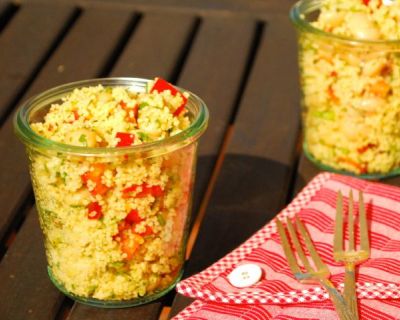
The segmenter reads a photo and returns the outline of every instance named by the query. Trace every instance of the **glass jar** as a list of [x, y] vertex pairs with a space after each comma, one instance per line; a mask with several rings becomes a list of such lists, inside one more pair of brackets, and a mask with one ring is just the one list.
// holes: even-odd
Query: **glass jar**
[[316, 28], [313, 24], [318, 18], [324, 0], [304, 0], [295, 4], [291, 9], [290, 16], [298, 34], [298, 41], [302, 115], [304, 134], [303, 149], [306, 156], [322, 169], [374, 179], [396, 175], [400, 173], [400, 49], [400, 40], [375, 40], [355, 39], [338, 35]]
[[[21, 106], [15, 118], [16, 135], [24, 142], [29, 159], [31, 176], [41, 227], [44, 235], [49, 277], [56, 287], [68, 296], [82, 303], [103, 307], [124, 307], [137, 305], [156, 299], [172, 289], [182, 274], [195, 169], [197, 141], [206, 128], [208, 121], [208, 111], [203, 101], [191, 92], [186, 107], [191, 126], [177, 134], [161, 140], [122, 148], [98, 147], [94, 148], [68, 145], [49, 140], [33, 131], [30, 124], [42, 121], [52, 104], [60, 102], [61, 98], [75, 89], [100, 84], [106, 87], [125, 87], [135, 92], [145, 92], [149, 80], [133, 78], [110, 78], [80, 81], [56, 87], [36, 96]], [[100, 193], [94, 197], [82, 183], [82, 174], [90, 168], [106, 172], [113, 186], [105, 194]], [[124, 196], [128, 184], [131, 189], [140, 187], [141, 195], [134, 199]], [[101, 205], [102, 218], [96, 219], [87, 214], [89, 207], [93, 215]], [[141, 212], [138, 218], [136, 210]], [[127, 223], [126, 216], [131, 215]]]

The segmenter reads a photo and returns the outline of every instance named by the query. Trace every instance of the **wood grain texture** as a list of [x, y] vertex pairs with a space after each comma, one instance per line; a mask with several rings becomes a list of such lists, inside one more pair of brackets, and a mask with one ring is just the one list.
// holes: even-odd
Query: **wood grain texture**
[[[81, 79], [96, 77], [97, 73], [101, 70], [107, 62], [113, 48], [131, 19], [131, 14], [127, 12], [115, 12], [93, 9], [84, 13], [76, 23], [54, 54], [43, 68], [22, 100], [25, 100], [37, 93], [60, 84]], [[0, 196], [0, 238], [3, 237], [13, 218], [14, 214], [29, 192], [30, 188], [28, 169], [24, 148], [15, 136], [13, 130], [12, 118], [10, 116], [0, 131], [0, 151], [2, 155], [0, 162], [0, 187], [1, 191]], [[91, 39], [90, 43], [85, 39]]]
[[[254, 16], [260, 16], [266, 13], [266, 12], [274, 14], [280, 13], [286, 14], [295, 0], [284, 0], [276, 1], [270, 0], [268, 1], [262, 0], [187, 0], [183, 1], [179, 0], [135, 0], [134, 3], [140, 10], [160, 10], [174, 12], [178, 11], [183, 12], [195, 12], [201, 14], [217, 13], [222, 14], [241, 13], [250, 14]], [[83, 5], [88, 5], [118, 7], [129, 7], [134, 2], [131, 0], [77, 0], [75, 1]], [[49, 0], [20, 0], [24, 3], [42, 3]], [[66, 3], [71, 0], [52, 0], [58, 3]]]
[[72, 6], [30, 5], [28, 4], [21, 7], [0, 35], [0, 69], [2, 72], [0, 74], [0, 121], [4, 118], [5, 114], [27, 85], [42, 61], [54, 43], [73, 12]]
[[237, 99], [246, 67], [247, 60], [255, 33], [256, 25], [254, 20], [237, 16], [226, 17], [216, 16], [210, 16], [202, 19], [199, 29], [178, 81], [179, 85], [192, 91], [203, 99], [210, 112], [210, 118], [209, 125], [205, 133], [200, 139], [198, 154], [198, 160], [194, 199], [193, 212], [197, 212], [207, 187], [228, 127], [236, 106]]
[[135, 77], [152, 79], [157, 76], [169, 79], [173, 74], [179, 63], [179, 59], [186, 44], [189, 40], [190, 35], [195, 23], [195, 18], [193, 15], [170, 13], [147, 13], [142, 15], [139, 23], [135, 31], [129, 40], [121, 55], [111, 73], [111, 76], [118, 77]]
[[[115, 47], [124, 33], [132, 18], [132, 13], [118, 11], [112, 12], [95, 9], [87, 9], [82, 15], [58, 49], [40, 73], [26, 96], [31, 95], [58, 84], [80, 79], [95, 77], [105, 64], [108, 64]], [[10, 184], [13, 193], [17, 193], [22, 187], [29, 188], [29, 180], [26, 172], [27, 166], [22, 162], [11, 165], [5, 177], [1, 176], [2, 181], [15, 178], [16, 170], [24, 171], [24, 179]], [[12, 132], [11, 121], [7, 121], [0, 133], [1, 141], [8, 142], [0, 146], [6, 148], [14, 138]], [[158, 314], [159, 304], [153, 304], [141, 309], [131, 309], [130, 318], [146, 314]], [[10, 162], [17, 159], [24, 159], [22, 147], [18, 144], [7, 156], [6, 160]], [[82, 313], [86, 320], [85, 310], [81, 311], [79, 304], [71, 315], [76, 320]], [[32, 287], [35, 283], [42, 283], [43, 275], [38, 274], [31, 276]], [[8, 205], [12, 204], [17, 205], [20, 200], [14, 197], [8, 200]], [[6, 164], [3, 158], [0, 167]], [[61, 73], [59, 67], [62, 63], [63, 67]], [[25, 245], [30, 245], [26, 238]], [[47, 301], [49, 305], [55, 301]], [[11, 194], [6, 192], [5, 197]], [[88, 43], [86, 39], [92, 39]], [[100, 315], [95, 318], [101, 319]], [[6, 190], [5, 186], [2, 190]], [[34, 250], [38, 254], [37, 249]]]
[[116, 320], [114, 319], [123, 320], [141, 319], [146, 320], [157, 320], [160, 313], [162, 305], [156, 302], [147, 305], [139, 306], [133, 308], [119, 309], [105, 309], [95, 308], [79, 304], [75, 304], [67, 320], [76, 320], [80, 319], [89, 320]]
[[33, 208], [29, 213], [26, 220], [22, 226], [15, 241], [3, 259], [0, 265], [0, 293], [1, 297], [0, 310], [1, 320], [53, 320], [64, 298], [62, 294], [55, 288], [47, 276], [46, 261], [42, 236], [36, 212]]
[[[282, 16], [271, 16], [267, 22], [268, 26], [262, 35], [260, 45], [251, 71], [234, 125], [234, 133], [227, 149], [227, 153], [210, 202], [195, 246], [187, 266], [185, 276], [201, 271], [243, 242], [284, 207], [294, 164], [294, 153], [297, 141], [298, 121], [296, 108], [298, 99], [296, 78], [289, 79], [284, 75], [296, 73], [296, 56], [294, 36], [287, 26], [287, 20]], [[178, 295], [174, 302], [171, 315], [174, 315], [191, 300]], [[288, 113], [294, 116], [288, 117]]]

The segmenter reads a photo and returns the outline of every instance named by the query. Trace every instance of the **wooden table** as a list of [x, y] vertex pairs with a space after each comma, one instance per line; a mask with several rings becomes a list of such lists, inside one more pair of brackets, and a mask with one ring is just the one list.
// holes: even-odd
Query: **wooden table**
[[[277, 214], [318, 170], [302, 156], [299, 114], [299, 104], [295, 33], [288, 18], [288, 10], [293, 1], [283, 0], [214, 0], [56, 1], [24, 1], [13, 3], [2, 0], [0, 4], [0, 173], [0, 318], [6, 320], [77, 319], [168, 319], [192, 301], [173, 292], [160, 300], [139, 307], [110, 310], [94, 308], [75, 303], [60, 293], [48, 280], [42, 238], [35, 209], [24, 148], [13, 134], [12, 119], [16, 107], [30, 96], [59, 84], [87, 78], [125, 76], [151, 78], [159, 76], [199, 94], [208, 105], [211, 116], [208, 130], [201, 140], [194, 198], [192, 226], [184, 277], [199, 272], [240, 244]], [[387, 183], [400, 184], [399, 179], [390, 179]]]

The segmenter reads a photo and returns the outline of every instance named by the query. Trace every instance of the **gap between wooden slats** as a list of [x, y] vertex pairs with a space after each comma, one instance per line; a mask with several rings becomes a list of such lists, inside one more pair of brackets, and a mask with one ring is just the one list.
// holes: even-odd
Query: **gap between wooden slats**
[[[200, 141], [199, 154], [199, 170], [197, 177], [200, 183], [196, 183], [195, 194], [204, 194], [204, 196], [195, 198], [194, 208], [199, 211], [189, 238], [187, 256], [190, 255], [203, 219], [216, 180], [219, 174], [226, 152], [226, 148], [229, 144], [232, 128], [230, 123], [236, 113], [251, 66], [258, 46], [259, 26], [254, 19], [234, 17], [220, 19], [208, 17], [208, 24], [204, 23], [204, 32], [198, 42], [198, 50], [193, 50], [193, 61], [184, 72], [181, 82], [191, 83], [186, 86], [197, 87], [196, 91], [206, 102], [210, 110], [210, 126], [204, 136]], [[192, 78], [192, 67], [197, 74]], [[210, 181], [206, 185], [204, 181]]]
[[118, 60], [110, 75], [113, 77], [134, 77], [151, 79], [157, 77], [161, 77], [173, 81], [172, 76], [180, 71], [180, 62], [182, 57], [194, 38], [199, 22], [197, 18], [193, 15], [156, 13], [148, 13], [143, 15], [141, 22], [133, 36], [129, 40], [121, 56]]
[[0, 88], [0, 123], [1, 125], [11, 111], [16, 102], [18, 101], [29, 86], [35, 76], [64, 35], [79, 13], [70, 6], [28, 5], [28, 4], [21, 7], [10, 22], [7, 25], [0, 35], [0, 71], [1, 69], [0, 80], [2, 84]]
[[13, 16], [15, 15], [19, 8], [20, 7], [15, 4], [10, 2], [8, 2], [2, 1], [4, 2], [0, 2], [0, 33], [10, 20], [12, 20]]
[[[0, 80], [2, 84], [0, 91], [0, 104], [5, 106], [14, 99], [15, 104], [22, 91], [30, 81], [24, 81], [30, 78], [43, 63], [65, 33], [75, 13], [71, 7], [54, 7], [54, 15], [59, 21], [43, 19], [47, 25], [38, 24], [37, 31], [29, 31], [25, 29], [32, 29], [32, 21], [40, 20], [41, 14], [50, 14], [53, 10], [48, 6], [28, 6], [23, 10], [19, 10], [17, 15], [0, 36], [0, 46], [4, 49], [0, 50], [0, 68], [4, 71], [0, 75]], [[13, 222], [13, 217], [24, 203], [30, 192], [26, 158], [21, 145], [14, 136], [12, 128], [12, 117], [10, 116], [0, 130], [0, 151], [2, 155], [0, 162], [0, 187], [1, 191], [0, 196], [0, 239], [3, 240]], [[52, 31], [48, 32], [49, 26]]]
[[[235, 16], [225, 17], [212, 16], [204, 18], [199, 28], [199, 35], [194, 44], [178, 82], [179, 85], [192, 91], [201, 97], [209, 108], [210, 114], [209, 125], [205, 133], [200, 139], [198, 153], [198, 160], [192, 212], [199, 213], [200, 206], [210, 184], [211, 178], [218, 156], [221, 152], [224, 140], [228, 131], [230, 120], [237, 106], [237, 100], [246, 66], [246, 61], [252, 42], [255, 23], [252, 19]], [[202, 220], [200, 216], [198, 223]]]
[[[281, 15], [269, 18], [247, 83], [234, 124], [232, 137], [227, 148], [227, 152], [204, 218], [198, 237], [187, 265], [185, 276], [201, 271], [239, 245], [261, 227], [284, 207], [294, 164], [298, 130], [298, 120], [296, 108], [298, 99], [296, 69], [296, 53], [294, 36], [286, 18]], [[192, 300], [178, 295], [173, 304], [171, 316], [175, 315]]]
[[0, 304], [0, 311], [1, 319], [7, 320], [32, 319], [53, 319], [57, 311], [63, 300], [63, 297], [48, 279], [42, 237], [39, 225], [36, 211], [32, 209], [24, 223], [13, 244], [12, 249], [5, 256], [0, 265], [0, 295], [2, 298]]
[[[127, 32], [133, 32], [133, 22], [136, 18], [133, 12], [119, 11], [112, 12], [98, 9], [91, 9], [85, 11], [76, 22], [71, 30], [38, 75], [30, 89], [25, 95], [24, 99], [40, 91], [59, 84], [75, 80], [95, 77], [105, 66], [109, 65], [109, 58], [115, 59], [115, 48], [121, 45], [121, 41], [126, 41]], [[25, 157], [21, 143], [17, 141], [13, 134], [11, 118], [9, 118], [0, 132], [0, 150], [3, 154], [0, 166], [2, 173], [1, 178], [2, 184], [9, 179], [14, 182], [2, 187], [2, 196], [7, 198], [8, 207], [2, 213], [11, 216], [15, 207], [19, 204], [20, 199], [23, 195], [21, 190], [29, 189], [30, 185]], [[19, 312], [27, 312], [24, 319], [54, 319], [57, 313], [63, 313], [64, 309], [58, 312], [55, 308], [51, 317], [43, 316], [43, 318], [30, 316], [37, 313], [36, 309], [30, 312], [19, 301], [29, 300], [31, 296], [39, 300], [38, 306], [43, 300], [50, 304], [54, 303], [54, 297], [50, 296], [51, 291], [44, 290], [35, 292], [37, 286], [43, 281], [51, 283], [45, 274], [37, 277], [33, 276], [31, 280], [33, 284], [28, 286], [14, 287], [10, 285], [12, 289], [7, 293], [12, 296], [18, 296], [18, 300], [14, 301], [13, 307], [20, 308]], [[28, 266], [33, 269], [38, 267], [32, 262], [21, 260], [21, 256], [18, 252], [19, 248], [12, 244], [7, 254], [12, 256], [15, 266], [14, 274], [19, 274]], [[32, 242], [42, 242], [41, 238], [28, 237], [25, 233], [18, 233], [15, 241], [20, 241], [28, 245]], [[33, 253], [40, 255], [39, 249], [35, 246]], [[12, 306], [6, 306], [1, 303], [1, 308], [12, 308]], [[9, 145], [16, 145], [10, 150]], [[4, 272], [10, 271], [3, 268]], [[2, 285], [7, 286], [7, 281]], [[60, 71], [60, 65], [64, 66]], [[63, 296], [58, 291], [58, 295]]]

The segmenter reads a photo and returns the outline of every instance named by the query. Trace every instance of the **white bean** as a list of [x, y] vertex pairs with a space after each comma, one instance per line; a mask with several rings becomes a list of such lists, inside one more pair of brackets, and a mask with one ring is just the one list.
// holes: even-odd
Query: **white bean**
[[380, 109], [385, 104], [385, 100], [379, 97], [372, 96], [370, 97], [366, 97], [362, 98], [357, 101], [356, 102], [354, 106], [359, 109], [365, 111], [370, 112], [374, 112]]
[[363, 40], [376, 40], [380, 39], [381, 35], [375, 23], [364, 13], [354, 13], [348, 16], [348, 26], [352, 33], [355, 38]]
[[87, 129], [78, 129], [71, 131], [66, 134], [65, 141], [68, 144], [78, 146], [96, 147], [98, 145], [97, 138], [97, 134], [91, 130]]

